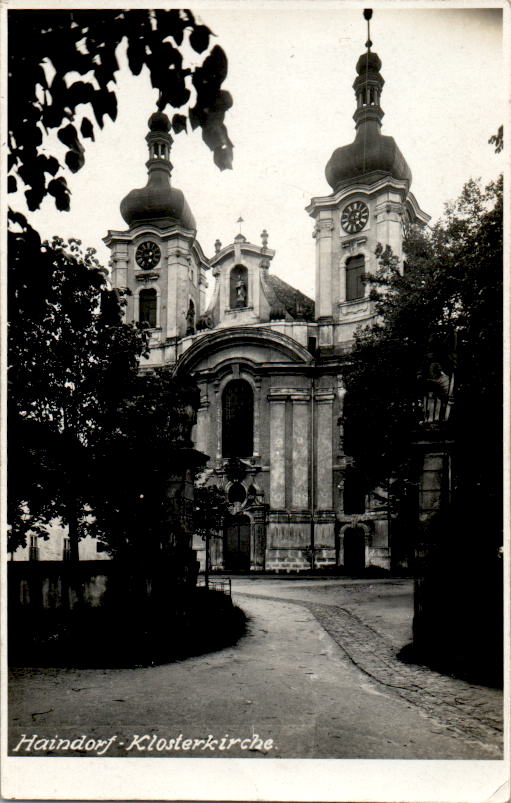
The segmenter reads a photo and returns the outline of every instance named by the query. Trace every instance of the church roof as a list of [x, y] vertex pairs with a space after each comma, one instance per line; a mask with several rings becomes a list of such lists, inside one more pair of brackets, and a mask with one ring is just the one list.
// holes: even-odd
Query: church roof
[[315, 305], [313, 300], [275, 275], [271, 274], [267, 274], [265, 278], [265, 288], [270, 305], [272, 317], [277, 317], [280, 313], [283, 318], [295, 320], [305, 320], [310, 321], [314, 320]]

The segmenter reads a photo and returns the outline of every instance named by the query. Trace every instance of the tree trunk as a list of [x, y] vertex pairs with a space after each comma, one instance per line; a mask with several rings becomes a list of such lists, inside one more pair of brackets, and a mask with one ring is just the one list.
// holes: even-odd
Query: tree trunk
[[77, 511], [74, 503], [70, 503], [68, 510], [68, 532], [70, 544], [70, 554], [69, 561], [74, 564], [79, 562], [79, 532]]
[[68, 502], [68, 533], [70, 545], [70, 551], [68, 563], [69, 564], [70, 586], [76, 597], [76, 601], [75, 606], [79, 608], [83, 606], [84, 599], [83, 586], [81, 580], [79, 566], [79, 533], [78, 518], [75, 500], [73, 499]]
[[209, 582], [210, 552], [210, 533], [207, 529], [205, 539], [205, 588], [208, 589], [209, 587]]

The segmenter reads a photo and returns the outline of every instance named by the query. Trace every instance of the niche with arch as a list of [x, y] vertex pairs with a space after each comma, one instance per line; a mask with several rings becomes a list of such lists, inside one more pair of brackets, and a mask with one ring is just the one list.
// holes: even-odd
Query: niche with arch
[[229, 305], [231, 309], [248, 307], [248, 272], [247, 268], [241, 265], [237, 265], [231, 270], [230, 277], [229, 300]]

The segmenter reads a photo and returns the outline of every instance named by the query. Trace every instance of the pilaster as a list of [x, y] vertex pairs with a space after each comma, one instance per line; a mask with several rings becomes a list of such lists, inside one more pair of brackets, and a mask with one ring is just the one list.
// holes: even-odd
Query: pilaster
[[286, 396], [269, 393], [268, 398], [270, 409], [270, 509], [275, 510], [284, 510], [286, 501], [285, 496], [286, 469], [285, 462], [285, 424]]
[[309, 504], [309, 416], [310, 395], [306, 394], [291, 395], [292, 407], [293, 436], [292, 443], [292, 508], [300, 510], [308, 509]]
[[315, 397], [317, 416], [316, 476], [316, 510], [331, 510], [333, 505], [333, 482], [332, 469], [333, 461], [332, 457], [333, 429], [333, 402], [336, 395], [331, 391], [320, 391], [316, 392]]
[[392, 250], [393, 254], [401, 260], [402, 256], [402, 246], [403, 228], [402, 224], [404, 208], [399, 195], [394, 192], [387, 192], [383, 198], [378, 198], [375, 209], [376, 221], [376, 236], [377, 242], [381, 243], [384, 248], [388, 245]]
[[326, 217], [317, 219], [313, 235], [316, 240], [316, 318], [328, 318], [332, 316], [333, 306], [333, 300], [332, 296], [333, 288], [332, 284], [333, 236], [334, 225], [332, 217]]
[[197, 412], [196, 435], [196, 448], [200, 451], [206, 454], [209, 454], [209, 444], [208, 439], [209, 425], [209, 409], [210, 405], [207, 393], [207, 384], [206, 383], [199, 385], [200, 395], [200, 404]]

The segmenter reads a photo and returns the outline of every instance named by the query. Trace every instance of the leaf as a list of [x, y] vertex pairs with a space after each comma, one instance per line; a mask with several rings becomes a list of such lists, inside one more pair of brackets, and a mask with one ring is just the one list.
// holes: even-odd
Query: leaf
[[227, 76], [228, 68], [227, 58], [224, 51], [219, 45], [215, 45], [211, 52], [204, 61], [202, 67], [202, 72], [209, 77], [210, 80], [217, 85], [221, 85]]
[[84, 162], [84, 148], [80, 145], [79, 149], [68, 150], [65, 156], [65, 160], [66, 164], [73, 173], [77, 172], [83, 166]]
[[75, 148], [78, 142], [78, 135], [74, 125], [68, 123], [68, 125], [60, 129], [57, 134], [59, 140], [70, 148]]
[[129, 40], [127, 51], [127, 55], [129, 67], [134, 76], [138, 76], [139, 75], [146, 60], [146, 49], [145, 42], [142, 38], [134, 37]]
[[55, 199], [57, 208], [61, 211], [68, 211], [70, 207], [69, 188], [68, 190], [66, 179], [61, 176], [50, 181], [47, 188], [50, 195], [52, 195]]
[[80, 129], [81, 133], [84, 138], [88, 138], [94, 141], [94, 132], [93, 125], [88, 118], [84, 117], [82, 121]]
[[59, 162], [55, 157], [43, 155], [39, 155], [36, 160], [37, 165], [39, 169], [53, 176], [55, 176], [58, 171], [59, 167]]
[[177, 134], [182, 131], [186, 131], [187, 127], [187, 119], [184, 115], [178, 114], [174, 114], [172, 118], [172, 127], [173, 131]]
[[206, 26], [202, 25], [197, 25], [192, 31], [189, 38], [190, 44], [191, 46], [196, 52], [201, 53], [209, 46], [210, 29]]
[[172, 10], [156, 10], [155, 17], [157, 28], [163, 39], [170, 35], [178, 45], [182, 45], [184, 30], [190, 24], [194, 24], [194, 18], [190, 11], [186, 10], [170, 9]]

